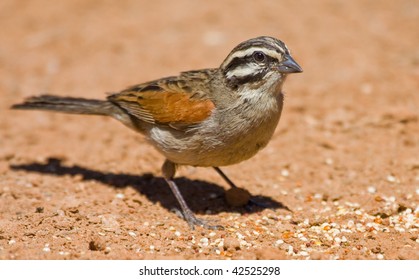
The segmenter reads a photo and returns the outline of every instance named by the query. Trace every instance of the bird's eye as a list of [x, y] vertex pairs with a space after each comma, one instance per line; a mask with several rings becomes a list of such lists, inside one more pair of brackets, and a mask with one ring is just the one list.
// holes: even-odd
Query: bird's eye
[[255, 61], [260, 63], [265, 61], [266, 59], [266, 57], [264, 53], [260, 51], [255, 51], [253, 54], [253, 58]]

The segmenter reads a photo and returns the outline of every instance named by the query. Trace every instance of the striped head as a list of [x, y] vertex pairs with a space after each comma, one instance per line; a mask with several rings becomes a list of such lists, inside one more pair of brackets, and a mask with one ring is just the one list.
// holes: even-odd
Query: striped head
[[297, 73], [302, 72], [302, 69], [291, 56], [287, 46], [281, 41], [272, 37], [264, 36], [244, 41], [234, 48], [223, 62], [220, 67], [226, 80], [226, 84], [233, 89], [239, 89], [244, 86], [246, 88], [255, 88], [263, 86], [266, 83], [273, 86], [281, 85], [286, 75], [292, 73]]

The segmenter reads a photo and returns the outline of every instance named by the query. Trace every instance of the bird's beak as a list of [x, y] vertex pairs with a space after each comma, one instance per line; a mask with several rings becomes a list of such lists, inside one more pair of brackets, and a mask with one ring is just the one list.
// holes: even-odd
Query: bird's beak
[[286, 54], [284, 59], [277, 68], [279, 72], [284, 73], [299, 73], [304, 71], [290, 55]]

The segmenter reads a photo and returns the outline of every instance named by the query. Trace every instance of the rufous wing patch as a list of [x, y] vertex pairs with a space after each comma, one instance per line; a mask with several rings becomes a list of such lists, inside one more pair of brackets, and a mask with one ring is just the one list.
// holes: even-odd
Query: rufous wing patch
[[112, 97], [112, 101], [119, 103], [121, 107], [125, 108], [129, 113], [144, 121], [148, 122], [152, 121], [169, 125], [174, 124], [191, 125], [199, 123], [203, 121], [210, 116], [215, 106], [211, 100], [207, 99], [199, 99], [191, 98], [192, 94], [176, 91], [178, 92], [160, 91], [140, 91], [138, 92], [127, 92], [115, 95]]

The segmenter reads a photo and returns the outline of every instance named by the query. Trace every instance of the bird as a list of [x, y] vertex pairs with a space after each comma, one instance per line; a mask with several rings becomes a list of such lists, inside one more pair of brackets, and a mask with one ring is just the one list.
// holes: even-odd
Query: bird
[[280, 119], [283, 107], [284, 96], [282, 89], [284, 82], [289, 74], [302, 72], [302, 69], [292, 56], [287, 46], [281, 40], [268, 36], [260, 36], [239, 43], [227, 56], [218, 68], [210, 68], [181, 72], [176, 76], [170, 76], [131, 86], [121, 91], [110, 94], [103, 100], [60, 96], [45, 94], [29, 97], [21, 103], [12, 105], [11, 109], [30, 110], [43, 110], [74, 114], [110, 116], [135, 131], [143, 134], [149, 143], [166, 158], [161, 169], [164, 178], [180, 205], [183, 217], [193, 230], [197, 225], [210, 229], [222, 229], [223, 225], [214, 225], [206, 220], [197, 218], [186, 202], [174, 180], [177, 168], [181, 166], [212, 167], [228, 184], [231, 188], [238, 188], [219, 167], [236, 164], [252, 157], [268, 144]]

